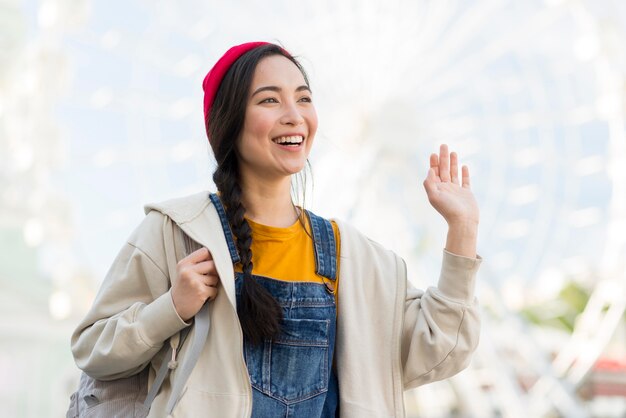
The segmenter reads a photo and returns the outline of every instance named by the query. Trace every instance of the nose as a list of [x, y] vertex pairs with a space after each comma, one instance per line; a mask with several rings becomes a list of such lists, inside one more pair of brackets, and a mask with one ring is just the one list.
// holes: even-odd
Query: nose
[[297, 106], [295, 103], [287, 103], [285, 106], [284, 112], [280, 120], [280, 123], [286, 125], [291, 125], [296, 126], [301, 124], [305, 121]]

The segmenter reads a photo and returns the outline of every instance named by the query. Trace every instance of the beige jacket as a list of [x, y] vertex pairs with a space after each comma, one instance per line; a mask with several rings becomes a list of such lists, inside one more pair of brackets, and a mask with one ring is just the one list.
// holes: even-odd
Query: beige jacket
[[[111, 266], [91, 309], [72, 335], [72, 351], [78, 367], [94, 378], [106, 380], [133, 375], [152, 362], [151, 383], [163, 359], [167, 339], [187, 326], [176, 313], [169, 291], [170, 280], [175, 281], [174, 221], [192, 238], [209, 249], [214, 258], [221, 281], [217, 297], [210, 306], [211, 327], [207, 342], [173, 413], [173, 417], [250, 417], [251, 411], [252, 391], [243, 355], [242, 333], [236, 313], [234, 272], [218, 215], [206, 192], [145, 207], [146, 217], [130, 237]], [[474, 295], [475, 277], [481, 260], [457, 256], [445, 251], [438, 286], [423, 291], [414, 288], [407, 282], [405, 263], [399, 256], [365, 237], [350, 225], [337, 220], [341, 238], [340, 301], [336, 353], [340, 391], [341, 417], [404, 417], [403, 390], [452, 376], [467, 366], [478, 343], [480, 326], [479, 309]], [[151, 408], [150, 417], [162, 417], [170, 392], [170, 384], [167, 379]], [[185, 344], [178, 356], [183, 357], [190, 344]], [[175, 368], [169, 379], [177, 379]], [[194, 337], [192, 329], [187, 341]]]

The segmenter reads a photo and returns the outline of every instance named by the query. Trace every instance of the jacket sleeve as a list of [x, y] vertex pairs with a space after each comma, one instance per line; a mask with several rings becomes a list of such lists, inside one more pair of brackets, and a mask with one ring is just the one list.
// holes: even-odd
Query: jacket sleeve
[[441, 273], [437, 287], [429, 287], [426, 291], [418, 290], [408, 283], [401, 345], [401, 356], [404, 376], [404, 388], [408, 389], [452, 376], [467, 367], [478, 344], [480, 329], [480, 320], [478, 303], [474, 296], [475, 276], [482, 260], [478, 255], [476, 259], [455, 255], [444, 250]]
[[176, 313], [169, 290], [170, 282], [165, 253], [164, 234], [165, 226], [170, 219], [155, 211], [151, 211], [133, 233], [117, 255], [100, 288], [91, 309], [77, 327], [71, 338], [72, 350], [77, 366], [94, 379], [109, 380], [130, 376], [142, 370], [163, 345], [165, 340], [188, 325]]

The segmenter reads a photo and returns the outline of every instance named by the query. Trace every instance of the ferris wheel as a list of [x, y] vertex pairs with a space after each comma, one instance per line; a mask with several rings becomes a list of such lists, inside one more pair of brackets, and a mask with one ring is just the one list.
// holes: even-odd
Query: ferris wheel
[[[411, 280], [422, 287], [437, 279], [445, 226], [428, 204], [421, 188], [429, 155], [442, 142], [448, 143], [472, 169], [474, 191], [482, 207], [479, 251], [486, 261], [481, 269], [478, 294], [485, 309], [482, 341], [471, 368], [441, 384], [431, 384], [405, 394], [410, 416], [446, 417], [452, 408], [467, 417], [591, 416], [576, 392], [618, 325], [625, 308], [626, 193], [623, 47], [625, 11], [619, 1], [554, 0], [521, 2], [492, 0], [292, 2], [283, 0], [272, 2], [151, 2], [126, 2], [124, 14], [92, 1], [49, 1], [39, 20], [66, 14], [70, 22], [80, 10], [84, 28], [65, 35], [71, 60], [63, 64], [73, 68], [73, 83], [63, 104], [73, 121], [73, 138], [80, 138], [70, 157], [70, 173], [79, 174], [63, 179], [69, 195], [82, 195], [80, 219], [72, 220], [77, 242], [93, 242], [91, 254], [111, 252], [137, 221], [142, 203], [206, 188], [212, 170], [201, 118], [201, 79], [227, 46], [257, 38], [284, 43], [291, 52], [299, 55], [311, 79], [321, 124], [312, 158], [315, 185], [309, 194], [316, 211], [353, 222], [368, 235], [395, 250], [408, 261]], [[541, 335], [518, 314], [525, 302], [554, 295], [569, 277], [576, 277], [596, 271], [590, 298], [571, 335]], [[92, 258], [95, 277], [101, 277], [111, 259]], [[87, 20], [88, 11], [108, 23], [102, 27]], [[122, 181], [131, 191], [120, 197], [115, 190]], [[61, 294], [66, 291], [71, 282], [58, 282]]]
[[[440, 241], [446, 231], [419, 188], [428, 154], [441, 142], [449, 143], [471, 167], [476, 179], [475, 192], [482, 206], [480, 251], [488, 262], [481, 272], [483, 303], [487, 306], [485, 330], [474, 367], [449, 381], [445, 396], [435, 384], [406, 394], [409, 405], [415, 399], [419, 412], [429, 416], [454, 404], [472, 416], [543, 416], [553, 410], [566, 417], [589, 416], [575, 391], [612, 334], [625, 307], [618, 261], [624, 248], [624, 173], [619, 171], [625, 157], [622, 106], [624, 73], [618, 71], [609, 47], [614, 41], [584, 1], [560, 2], [443, 1], [439, 2], [317, 2], [305, 5], [277, 1], [272, 9], [253, 2], [242, 16], [239, 2], [209, 6], [198, 3], [193, 7], [160, 2], [140, 31], [111, 30], [100, 37], [101, 48], [126, 58], [132, 53], [129, 88], [115, 94], [105, 89], [97, 93], [103, 108], [122, 108], [128, 138], [109, 154], [109, 163], [129, 154], [140, 195], [154, 196], [156, 184], [164, 196], [203, 186], [210, 173], [199, 110], [200, 78], [227, 45], [255, 38], [284, 41], [288, 50], [301, 55], [313, 83], [321, 125], [312, 159], [315, 175], [314, 204], [323, 212], [348, 219], [407, 258], [413, 281], [423, 285], [437, 275]], [[555, 293], [570, 274], [599, 266], [615, 266], [601, 273], [592, 296], [571, 337], [562, 337], [550, 348], [537, 342], [528, 324], [516, 312], [525, 301]], [[238, 15], [236, 31], [230, 21], [219, 17]], [[454, 398], [441, 406], [429, 400]], [[196, 99], [180, 93], [196, 91]], [[342, 188], [336, 187], [336, 178], [343, 178]], [[152, 93], [136, 97], [139, 90]]]

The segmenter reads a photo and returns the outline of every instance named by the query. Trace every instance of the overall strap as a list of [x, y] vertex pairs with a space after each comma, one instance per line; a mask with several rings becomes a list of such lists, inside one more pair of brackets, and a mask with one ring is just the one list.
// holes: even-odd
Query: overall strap
[[316, 273], [331, 280], [335, 280], [337, 271], [336, 264], [337, 256], [335, 238], [331, 222], [328, 220], [318, 216], [307, 210], [305, 210], [310, 222], [314, 243], [316, 262]]
[[213, 204], [219, 216], [224, 234], [226, 239], [230, 254], [233, 264], [240, 262], [240, 257], [236, 248], [235, 240], [226, 215], [225, 209], [219, 197], [215, 193], [211, 193], [209, 197]]
[[[331, 280], [335, 280], [337, 271], [336, 266], [336, 259], [337, 255], [335, 238], [331, 222], [328, 220], [318, 216], [307, 210], [305, 210], [310, 222], [314, 243], [316, 262], [316, 273]], [[225, 209], [219, 197], [215, 193], [211, 193], [209, 197], [217, 211], [228, 246], [233, 264], [240, 262], [240, 257], [236, 248], [234, 237], [227, 218]]]

